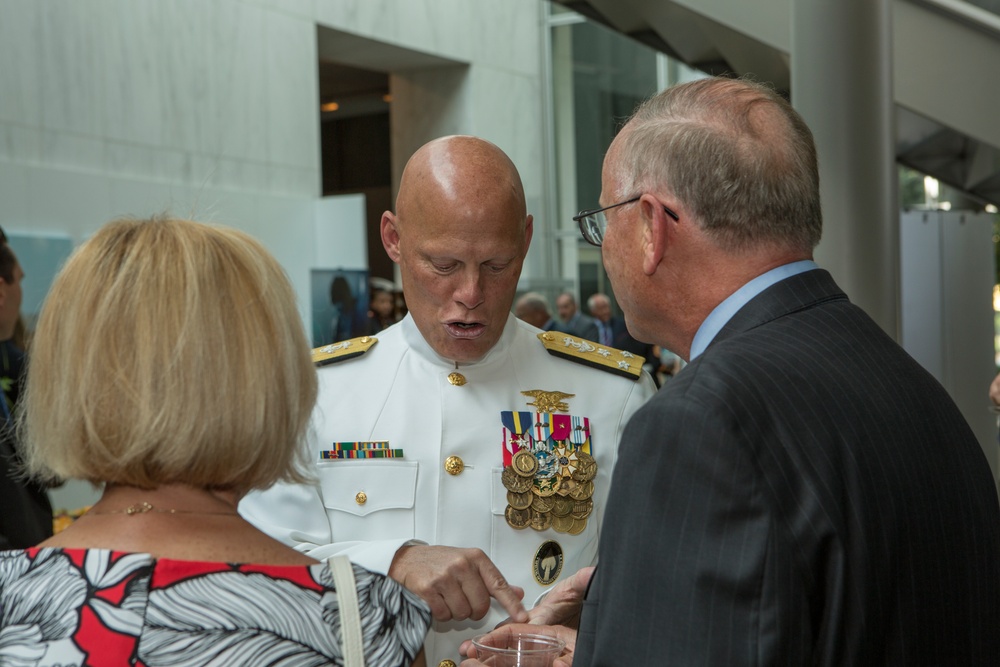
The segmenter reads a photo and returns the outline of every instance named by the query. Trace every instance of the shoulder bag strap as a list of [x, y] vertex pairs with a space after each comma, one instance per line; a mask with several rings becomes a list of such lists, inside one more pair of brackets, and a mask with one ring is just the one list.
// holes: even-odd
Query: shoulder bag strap
[[345, 667], [365, 667], [360, 616], [356, 586], [352, 565], [346, 556], [333, 556], [327, 560], [334, 579], [339, 607], [343, 653], [345, 661]]

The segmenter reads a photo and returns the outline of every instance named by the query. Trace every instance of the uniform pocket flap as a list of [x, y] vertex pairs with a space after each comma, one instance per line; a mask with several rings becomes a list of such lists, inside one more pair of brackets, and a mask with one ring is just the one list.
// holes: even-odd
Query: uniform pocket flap
[[363, 461], [342, 461], [318, 465], [318, 472], [325, 508], [360, 516], [365, 516], [381, 510], [394, 509], [412, 509], [414, 505], [418, 466], [417, 462]]

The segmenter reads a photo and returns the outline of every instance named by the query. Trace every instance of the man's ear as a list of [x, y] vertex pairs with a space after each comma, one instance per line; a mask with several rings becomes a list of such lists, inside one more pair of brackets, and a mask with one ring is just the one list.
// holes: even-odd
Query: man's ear
[[398, 220], [394, 214], [390, 211], [385, 211], [382, 216], [380, 224], [380, 235], [385, 250], [390, 259], [395, 263], [399, 263], [400, 257], [399, 243]]
[[643, 195], [640, 201], [641, 221], [643, 228], [643, 270], [646, 275], [652, 275], [660, 264], [666, 251], [671, 233], [670, 223], [674, 222], [665, 212], [661, 203], [651, 195]]
[[529, 213], [526, 218], [525, 234], [525, 238], [524, 253], [526, 255], [529, 248], [533, 233], [533, 216]]

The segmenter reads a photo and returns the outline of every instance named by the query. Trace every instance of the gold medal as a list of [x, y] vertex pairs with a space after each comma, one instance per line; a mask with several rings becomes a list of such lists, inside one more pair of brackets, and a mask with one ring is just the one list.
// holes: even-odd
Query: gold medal
[[567, 532], [572, 535], [577, 535], [583, 532], [587, 525], [587, 519], [573, 519], [573, 522], [570, 528]]
[[507, 491], [507, 500], [510, 506], [518, 510], [525, 510], [532, 506], [535, 496], [529, 491], [521, 493], [516, 493], [512, 491]]
[[593, 499], [587, 499], [582, 501], [576, 501], [571, 512], [571, 516], [575, 519], [586, 519], [592, 513], [593, 507]]
[[544, 531], [551, 527], [552, 516], [548, 513], [539, 513], [533, 510], [532, 508], [530, 516], [529, 524], [531, 528], [537, 531]]
[[568, 478], [560, 478], [557, 486], [556, 493], [561, 496], [565, 497], [575, 488], [579, 485], [576, 481]]
[[571, 490], [568, 495], [575, 500], [586, 500], [592, 497], [594, 489], [594, 485], [592, 481], [587, 481]]
[[571, 513], [577, 501], [567, 498], [557, 496], [553, 496], [553, 506], [551, 511], [555, 516], [564, 517]]
[[531, 504], [531, 507], [534, 512], [541, 513], [547, 513], [553, 511], [554, 502], [554, 498], [548, 497], [535, 496]]
[[572, 474], [572, 478], [579, 482], [586, 482], [591, 480], [596, 476], [597, 468], [597, 464], [594, 458], [589, 454], [578, 449], [576, 450], [577, 460], [575, 465], [575, 469]]
[[552, 516], [552, 528], [558, 532], [563, 533], [568, 533], [574, 525], [575, 519], [568, 515], [566, 516]]
[[517, 509], [509, 505], [505, 511], [505, 518], [508, 524], [513, 528], [520, 530], [526, 528], [531, 521], [532, 517], [530, 510], [526, 509]]
[[538, 468], [538, 462], [533, 453], [525, 449], [523, 449], [514, 454], [511, 460], [511, 466], [517, 474], [527, 477], [533, 477]]
[[523, 493], [532, 491], [533, 487], [533, 479], [518, 475], [510, 466], [503, 470], [501, 479], [505, 488], [515, 493]]

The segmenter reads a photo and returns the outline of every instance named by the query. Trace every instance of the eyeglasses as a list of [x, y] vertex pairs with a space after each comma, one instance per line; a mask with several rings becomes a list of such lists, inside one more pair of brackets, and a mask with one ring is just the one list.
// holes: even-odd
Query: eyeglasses
[[[630, 199], [597, 209], [582, 211], [572, 219], [578, 223], [583, 238], [592, 245], [601, 247], [608, 224], [608, 219], [604, 212], [610, 209], [636, 202], [641, 198], [641, 194]], [[665, 213], [676, 221], [679, 221], [679, 216], [668, 207], [663, 206]]]

